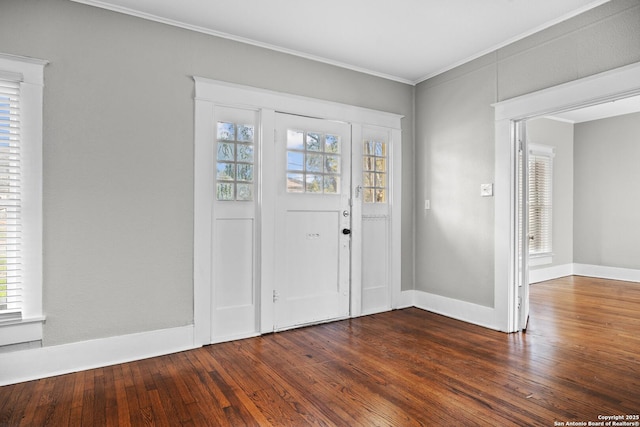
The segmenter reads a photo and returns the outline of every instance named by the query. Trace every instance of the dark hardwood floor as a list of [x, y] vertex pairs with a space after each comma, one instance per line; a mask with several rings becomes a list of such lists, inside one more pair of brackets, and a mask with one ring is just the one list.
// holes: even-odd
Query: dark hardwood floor
[[530, 325], [526, 334], [507, 334], [496, 332], [416, 309], [407, 309], [210, 346], [191, 351], [0, 388], [0, 426], [103, 426], [257, 425], [400, 426], [426, 425], [553, 426], [568, 422], [598, 422], [600, 416], [640, 414], [640, 284], [574, 277], [532, 285]]

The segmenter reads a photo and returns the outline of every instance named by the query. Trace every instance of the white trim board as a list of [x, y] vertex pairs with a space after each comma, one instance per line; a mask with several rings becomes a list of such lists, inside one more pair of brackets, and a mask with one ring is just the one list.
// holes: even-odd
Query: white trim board
[[591, 277], [634, 282], [640, 282], [640, 269], [633, 269], [613, 267], [593, 265], [574, 263], [573, 266], [573, 275], [586, 276]]
[[529, 269], [529, 284], [537, 283], [558, 278], [573, 275], [574, 268], [572, 264], [565, 264], [536, 269]]
[[469, 323], [495, 330], [501, 330], [500, 325], [496, 317], [496, 310], [493, 308], [425, 292], [417, 290], [413, 291], [414, 307]]
[[495, 229], [494, 262], [495, 277], [494, 294], [496, 312], [501, 313], [497, 318], [505, 326], [499, 329], [511, 332], [519, 331], [519, 313], [516, 260], [517, 251], [515, 231], [517, 222], [516, 199], [516, 188], [515, 145], [512, 140], [515, 121], [620, 99], [640, 94], [640, 62], [630, 65], [611, 70], [494, 104], [495, 114], [495, 214], [494, 225]]
[[[264, 148], [275, 145], [275, 117], [279, 112], [350, 123], [353, 132], [359, 135], [363, 127], [381, 127], [389, 130], [395, 147], [389, 158], [393, 171], [402, 171], [401, 125], [402, 115], [323, 100], [193, 76], [195, 85], [194, 180], [194, 334], [197, 345], [211, 344], [211, 278], [213, 273], [210, 263], [212, 256], [211, 242], [213, 206], [209, 200], [213, 191], [212, 146], [210, 142], [215, 138], [214, 129], [211, 123], [215, 108], [219, 106], [256, 111], [260, 118], [261, 143]], [[275, 187], [267, 180], [263, 180], [257, 197], [260, 222], [259, 244], [260, 274], [257, 294], [262, 302], [273, 299], [275, 271], [271, 259], [275, 237], [273, 228], [267, 225], [275, 223]], [[388, 183], [393, 192], [390, 200], [391, 216], [391, 248], [400, 248], [401, 228], [402, 184], [400, 174]], [[391, 272], [391, 308], [397, 308], [401, 290], [401, 250], [391, 250], [390, 266]], [[259, 311], [258, 331], [265, 333], [273, 330], [273, 307], [263, 303]], [[273, 164], [273, 150], [266, 149], [261, 151], [259, 164]], [[352, 308], [352, 316], [358, 316], [360, 312]], [[357, 297], [354, 289], [351, 295]]]
[[193, 325], [187, 326], [112, 337], [54, 346], [10, 352], [0, 354], [0, 386], [102, 367], [174, 353], [194, 348]]
[[539, 269], [531, 270], [529, 275], [531, 284], [563, 277], [574, 275], [615, 280], [635, 282], [640, 282], [640, 269], [633, 269], [605, 266], [574, 263]]
[[401, 291], [398, 299], [398, 303], [395, 309], [401, 309], [415, 307], [415, 290], [408, 290], [404, 291]]

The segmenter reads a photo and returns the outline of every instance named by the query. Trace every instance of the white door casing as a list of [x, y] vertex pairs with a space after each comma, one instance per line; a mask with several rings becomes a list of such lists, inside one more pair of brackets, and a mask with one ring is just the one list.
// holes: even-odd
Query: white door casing
[[[401, 195], [401, 116], [363, 108], [194, 77], [195, 85], [194, 212], [194, 346], [252, 336], [273, 331], [277, 320], [273, 302], [274, 292], [277, 288], [278, 262], [276, 258], [278, 210], [277, 198], [278, 182], [274, 166], [277, 162], [275, 133], [277, 115], [284, 113], [319, 118], [323, 121], [338, 122], [350, 125], [353, 142], [361, 145], [368, 129], [385, 129], [389, 137], [388, 167], [388, 194], [387, 235], [384, 240], [388, 242], [388, 287], [391, 300], [390, 309], [395, 307], [400, 303], [401, 283], [400, 277]], [[214, 112], [226, 109], [246, 111], [256, 117], [255, 179], [253, 213], [225, 216], [213, 198], [216, 194], [216, 124]], [[362, 184], [362, 172], [354, 173], [354, 180], [344, 194], [351, 194], [351, 217], [341, 217], [341, 227], [345, 228], [351, 219], [351, 271], [342, 269], [342, 282], [351, 285], [346, 310], [343, 301], [340, 309], [352, 317], [379, 310], [384, 304], [374, 304], [379, 308], [367, 308], [363, 302], [362, 273], [362, 195], [355, 192], [357, 186]], [[218, 238], [223, 233], [240, 235], [234, 251], [240, 254], [239, 260], [227, 253], [225, 259], [218, 259], [214, 252], [226, 247]], [[237, 280], [245, 284], [243, 289], [233, 290], [215, 288], [217, 283], [233, 283]], [[237, 323], [232, 317], [222, 318], [224, 311], [230, 309], [240, 313], [241, 308], [247, 311]], [[249, 262], [251, 256], [254, 261], [252, 273], [233, 270], [232, 262], [239, 266]], [[225, 266], [227, 272], [216, 267], [214, 259]], [[224, 327], [225, 322], [234, 322], [234, 330]], [[221, 294], [230, 304], [219, 304]], [[349, 241], [342, 235], [338, 235], [338, 242]], [[251, 308], [245, 303], [251, 300], [254, 304]], [[321, 232], [309, 231], [310, 237]]]
[[519, 218], [518, 223], [517, 236], [518, 240], [517, 251], [518, 258], [517, 273], [517, 283], [518, 327], [522, 330], [526, 329], [529, 315], [529, 203], [529, 173], [528, 171], [529, 153], [526, 134], [526, 125], [524, 121], [516, 121], [514, 124], [514, 138], [513, 145], [518, 148], [513, 151], [516, 153], [517, 175], [518, 180], [516, 210]]
[[518, 121], [630, 97], [640, 94], [640, 62], [587, 77], [494, 104], [496, 141], [495, 150], [496, 181], [495, 190], [495, 276], [494, 300], [496, 328], [508, 332], [520, 331], [524, 315], [519, 308], [526, 311], [529, 300], [518, 303], [518, 299], [523, 297], [518, 291], [518, 279], [519, 271], [517, 223], [517, 187], [516, 147], [514, 135], [515, 123]]

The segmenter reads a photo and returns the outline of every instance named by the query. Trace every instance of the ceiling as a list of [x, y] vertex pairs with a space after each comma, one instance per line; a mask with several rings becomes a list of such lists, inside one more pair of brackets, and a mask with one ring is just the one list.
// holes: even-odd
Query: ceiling
[[73, 0], [82, 3], [141, 17], [280, 51], [410, 84], [415, 84], [606, 2], [604, 0], [321, 0]]

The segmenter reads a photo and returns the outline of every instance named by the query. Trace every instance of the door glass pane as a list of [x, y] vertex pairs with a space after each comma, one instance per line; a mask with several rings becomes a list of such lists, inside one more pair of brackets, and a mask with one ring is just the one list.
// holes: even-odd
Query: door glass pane
[[325, 146], [325, 151], [328, 153], [340, 153], [340, 137], [338, 136], [328, 134], [326, 135]]
[[287, 169], [294, 171], [304, 171], [304, 154], [301, 152], [287, 152]]
[[307, 133], [306, 144], [306, 149], [309, 151], [322, 151], [322, 140], [321, 142], [322, 135], [317, 133]]
[[364, 173], [363, 176], [363, 185], [366, 187], [373, 187], [375, 186], [374, 182], [375, 182], [374, 174], [372, 173]]
[[372, 157], [367, 157], [369, 156], [363, 158], [363, 170], [366, 171], [371, 171], [375, 170], [375, 165], [374, 158]]
[[325, 166], [325, 172], [335, 174], [339, 173], [340, 169], [340, 156], [329, 155], [327, 157], [326, 155]]
[[374, 154], [374, 150], [375, 142], [373, 141], [365, 141], [364, 144], [364, 148], [363, 153], [366, 155], [372, 155]]
[[238, 144], [237, 146], [238, 152], [237, 159], [240, 163], [241, 162], [253, 163], [254, 159], [254, 152], [253, 147], [252, 145], [242, 144]]
[[235, 125], [232, 123], [218, 122], [217, 131], [217, 138], [220, 142], [220, 140], [231, 140], [231, 141], [235, 139]]
[[240, 181], [252, 182], [253, 180], [253, 165], [247, 164], [238, 164], [237, 167], [237, 180]]
[[364, 202], [367, 203], [372, 203], [374, 202], [373, 193], [373, 189], [364, 189], [363, 194], [364, 192]]
[[245, 201], [249, 201], [253, 200], [253, 184], [244, 184], [238, 183], [237, 186], [237, 200]]
[[288, 130], [287, 135], [287, 148], [289, 149], [304, 150], [304, 132], [292, 130]]
[[238, 136], [237, 140], [242, 142], [246, 142], [253, 143], [254, 141], [254, 126], [252, 125], [243, 125], [239, 124], [238, 127]]
[[222, 163], [218, 162], [217, 165], [217, 180], [229, 181], [229, 180], [233, 181], [235, 178], [235, 163]]
[[340, 182], [340, 178], [336, 176], [325, 176], [324, 179], [324, 193], [330, 194], [334, 194], [338, 193], [339, 186]]
[[315, 193], [323, 193], [323, 177], [320, 175], [314, 175], [308, 174], [310, 175], [306, 175], [306, 192]]
[[234, 161], [235, 144], [231, 143], [219, 142], [218, 145], [217, 156], [217, 160], [222, 161]]
[[296, 173], [287, 173], [287, 192], [293, 192], [300, 193], [304, 192], [304, 175]]
[[365, 203], [387, 203], [387, 198], [386, 190], [387, 188], [387, 143], [383, 141], [371, 140], [365, 140], [363, 143], [363, 199]]
[[234, 183], [217, 183], [217, 200], [221, 200], [228, 201], [235, 199], [234, 188]]
[[290, 129], [287, 132], [286, 152], [287, 158], [286, 172], [287, 180], [287, 192], [338, 194], [340, 190], [341, 158], [340, 153], [340, 137], [336, 135], [324, 134], [319, 132], [294, 130]]
[[253, 201], [253, 186], [254, 176], [254, 125], [249, 124], [225, 122], [217, 122], [217, 128], [216, 199], [220, 201]]
[[311, 172], [322, 172], [323, 168], [323, 156], [320, 154], [307, 154], [306, 159], [306, 171]]

